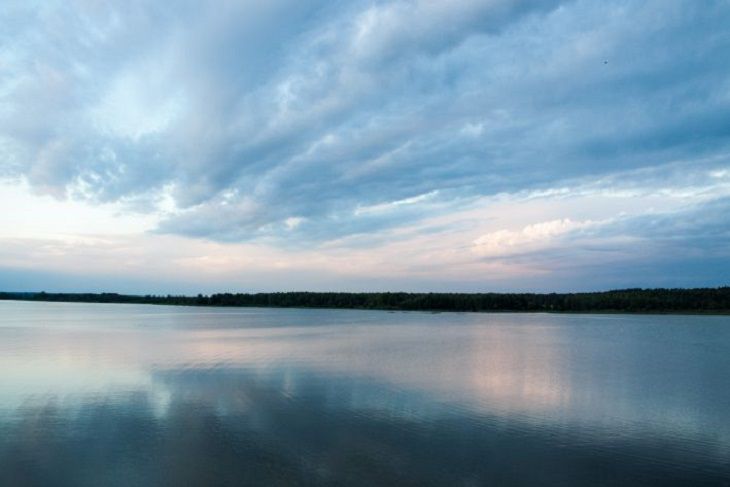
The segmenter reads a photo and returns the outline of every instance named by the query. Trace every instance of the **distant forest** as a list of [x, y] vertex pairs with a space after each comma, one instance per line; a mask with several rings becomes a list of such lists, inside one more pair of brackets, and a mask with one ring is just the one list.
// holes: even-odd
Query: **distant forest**
[[246, 294], [240, 293], [224, 293], [192, 296], [154, 295], [126, 295], [114, 293], [35, 293], [0, 292], [0, 300], [52, 301], [59, 302], [126, 303], [202, 306], [332, 308], [398, 310], [503, 312], [598, 312], [677, 313], [681, 312], [698, 313], [730, 313], [730, 287], [714, 288], [674, 289], [629, 289], [600, 292], [538, 294], [530, 293], [417, 293], [395, 292], [356, 293], [336, 292], [285, 292]]

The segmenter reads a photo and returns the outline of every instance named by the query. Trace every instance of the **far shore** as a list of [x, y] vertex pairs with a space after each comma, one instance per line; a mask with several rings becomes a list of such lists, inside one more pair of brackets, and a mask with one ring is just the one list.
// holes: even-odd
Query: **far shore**
[[223, 293], [191, 296], [171, 295], [132, 295], [113, 293], [0, 292], [0, 300], [54, 302], [140, 304], [221, 307], [329, 309], [356, 309], [363, 310], [439, 312], [491, 312], [498, 313], [531, 312], [536, 313], [653, 314], [724, 315], [730, 314], [730, 287], [713, 288], [671, 289], [630, 289], [595, 292], [571, 293], [419, 293], [393, 292], [365, 292], [361, 293], [329, 292]]

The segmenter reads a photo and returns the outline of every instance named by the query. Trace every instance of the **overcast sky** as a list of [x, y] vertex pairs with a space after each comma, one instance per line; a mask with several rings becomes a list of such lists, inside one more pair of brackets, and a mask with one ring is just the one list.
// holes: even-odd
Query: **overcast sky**
[[187, 1], [3, 0], [0, 7], [0, 290], [163, 292], [306, 290], [562, 291], [658, 286], [718, 286], [730, 281], [730, 0], [447, 0], [353, 1], [309, 0]]

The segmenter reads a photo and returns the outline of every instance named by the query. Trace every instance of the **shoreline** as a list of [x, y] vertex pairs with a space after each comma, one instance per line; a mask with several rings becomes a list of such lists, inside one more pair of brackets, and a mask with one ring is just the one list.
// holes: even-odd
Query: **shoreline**
[[635, 289], [582, 293], [553, 293], [547, 294], [525, 293], [364, 293], [292, 292], [243, 294], [226, 293], [209, 295], [186, 296], [128, 295], [113, 293], [57, 293], [35, 292], [0, 292], [0, 301], [168, 305], [207, 308], [269, 308], [374, 310], [390, 312], [402, 312], [413, 311], [431, 313], [473, 312], [480, 313], [614, 314], [689, 315], [730, 315], [730, 287], [717, 288], [681, 289]]

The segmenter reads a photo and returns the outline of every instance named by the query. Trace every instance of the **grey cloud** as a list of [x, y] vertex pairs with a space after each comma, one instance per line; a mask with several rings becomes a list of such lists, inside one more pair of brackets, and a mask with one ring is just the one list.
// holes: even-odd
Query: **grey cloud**
[[[157, 2], [46, 4], [35, 12], [19, 3], [2, 11], [0, 20], [12, 27], [0, 36], [4, 82], [0, 91], [0, 172], [25, 176], [38, 190], [100, 201], [153, 199], [167, 186], [180, 210], [161, 223], [159, 231], [227, 241], [259, 239], [313, 243], [395, 227], [450, 208], [423, 204], [380, 215], [356, 215], [357, 207], [397, 201], [438, 190], [443, 200], [551, 187], [580, 178], [609, 177], [616, 172], [648, 166], [660, 168], [678, 159], [707, 158], [728, 151], [730, 40], [724, 33], [730, 17], [728, 2], [657, 1], [487, 1], [222, 2], [207, 8], [196, 2]], [[284, 221], [293, 217], [304, 219], [295, 230]]]
[[[522, 252], [484, 259], [522, 265], [549, 271], [549, 277], [543, 289], [551, 289], [550, 283], [560, 283], [561, 289], [599, 289], [643, 286], [648, 287], [664, 286], [668, 287], [724, 285], [730, 272], [730, 227], [727, 216], [730, 212], [730, 198], [726, 197], [671, 212], [654, 211], [637, 216], [621, 218], [604, 224], [575, 230], [536, 251]], [[540, 289], [540, 276], [529, 281]]]

